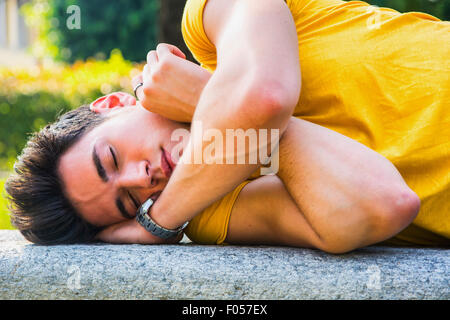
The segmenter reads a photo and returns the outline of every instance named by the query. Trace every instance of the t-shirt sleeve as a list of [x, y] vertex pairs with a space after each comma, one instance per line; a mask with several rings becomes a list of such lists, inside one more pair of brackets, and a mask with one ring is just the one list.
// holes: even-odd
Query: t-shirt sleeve
[[252, 180], [245, 180], [225, 196], [212, 204], [191, 220], [185, 230], [185, 233], [189, 239], [198, 244], [207, 244], [211, 245], [216, 244], [223, 244], [227, 235], [229, 221], [233, 207], [242, 188]]
[[246, 180], [241, 183], [224, 197], [216, 201], [192, 219], [185, 230], [185, 232], [189, 239], [196, 243], [203, 244], [223, 244], [227, 235], [229, 221], [233, 207], [242, 189], [250, 182], [260, 177], [261, 173], [260, 169], [256, 169]]
[[217, 61], [216, 49], [213, 43], [208, 38], [205, 32], [203, 22], [203, 13], [207, 0], [188, 0], [185, 6], [181, 26], [183, 38], [187, 46], [196, 60], [199, 62], [202, 67], [212, 72], [216, 69]]

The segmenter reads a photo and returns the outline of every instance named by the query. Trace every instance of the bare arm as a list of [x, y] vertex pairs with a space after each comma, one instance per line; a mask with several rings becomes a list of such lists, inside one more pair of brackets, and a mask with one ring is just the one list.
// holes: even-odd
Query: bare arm
[[[361, 144], [336, 132], [303, 120], [291, 118], [285, 133], [280, 143], [280, 169], [277, 175], [264, 176], [252, 181], [242, 189], [232, 209], [226, 242], [234, 244], [266, 244], [316, 248], [333, 253], [341, 253], [376, 243], [392, 237], [412, 222], [418, 212], [420, 202], [417, 196], [409, 189], [396, 169], [387, 159]], [[108, 228], [98, 237], [106, 242], [135, 243], [157, 243], [166, 242], [153, 236], [131, 220]], [[169, 241], [177, 242], [180, 238]]]
[[[303, 215], [305, 224], [298, 230], [305, 230], [308, 225], [310, 238], [302, 238], [303, 243], [332, 252], [340, 252], [379, 241], [394, 234], [409, 223], [417, 212], [418, 198], [406, 185], [393, 165], [373, 151], [352, 140], [327, 129], [302, 120], [290, 118], [284, 126], [279, 123], [279, 128], [288, 127], [280, 143], [280, 170], [278, 174], [291, 197], [290, 210], [284, 210], [285, 201], [277, 202], [278, 209], [267, 212], [276, 217], [279, 228], [298, 226], [282, 213], [294, 211], [291, 203], [295, 203], [296, 212]], [[203, 115], [212, 128], [215, 120], [218, 127], [223, 129], [229, 126], [246, 129], [252, 123], [256, 128], [277, 126], [267, 121], [274, 112], [270, 112], [258, 118], [253, 116], [275, 104], [266, 102], [276, 101], [275, 107], [279, 109], [282, 100], [296, 100], [289, 94], [279, 95], [280, 87], [271, 87], [277, 98], [266, 98], [265, 102], [254, 98], [255, 95], [264, 97], [264, 90], [270, 87], [259, 87], [263, 92], [248, 90], [248, 75], [238, 77], [243, 73], [230, 66], [232, 60], [225, 60], [221, 66], [228, 65], [229, 68], [210, 80], [200, 99], [199, 108], [203, 105], [199, 114]], [[166, 227], [174, 227], [181, 223], [183, 219], [189, 219], [207, 205], [225, 194], [252, 172], [253, 168], [247, 172], [248, 165], [228, 166], [218, 165], [209, 171], [203, 167], [184, 167], [175, 185], [170, 182], [163, 194], [154, 205], [155, 209], [166, 193], [166, 207], [160, 207], [161, 218], [168, 217]], [[239, 119], [239, 121], [222, 122], [207, 111], [216, 110], [212, 107], [220, 108], [221, 118], [225, 114], [232, 120]], [[145, 243], [155, 243], [144, 229], [138, 242]], [[225, 82], [226, 75], [236, 78], [237, 87]], [[250, 209], [256, 198], [251, 201], [239, 202]], [[280, 79], [286, 79], [285, 83], [289, 83], [290, 75], [279, 74]], [[125, 235], [122, 239], [126, 242], [134, 242], [132, 236]], [[255, 75], [257, 66], [250, 65], [250, 75]], [[180, 198], [180, 194], [189, 200], [186, 205]], [[178, 217], [170, 217], [171, 212], [178, 213]], [[153, 217], [164, 226], [164, 220]], [[244, 109], [245, 102], [250, 105], [249, 109]], [[274, 79], [268, 82], [272, 85], [277, 83]], [[157, 217], [159, 211], [152, 211]], [[267, 238], [274, 236], [264, 233]], [[171, 179], [175, 179], [176, 169]], [[230, 237], [234, 233], [232, 227]], [[180, 201], [171, 201], [176, 198]]]
[[298, 100], [300, 89], [300, 73], [296, 31], [291, 14], [285, 3], [277, 0], [256, 0], [234, 1], [215, 0], [209, 1], [205, 12], [205, 29], [216, 46], [218, 54], [218, 66], [203, 91], [193, 117], [193, 123], [198, 120], [202, 125], [202, 130], [192, 125], [190, 142], [164, 191], [151, 210], [152, 218], [162, 226], [172, 229], [191, 219], [209, 205], [223, 196], [256, 170], [258, 164], [233, 164], [229, 165], [215, 164], [192, 164], [196, 148], [201, 147], [200, 155], [207, 145], [202, 140], [204, 131], [212, 128], [221, 132], [225, 138], [227, 129], [249, 129], [275, 128], [283, 132]]
[[[299, 97], [301, 76], [299, 62], [297, 36], [294, 22], [289, 9], [284, 2], [276, 0], [210, 0], [205, 8], [204, 17], [205, 32], [216, 47], [218, 55], [218, 67], [203, 89], [193, 116], [193, 123], [197, 120], [202, 124], [204, 131], [212, 128], [221, 132], [225, 138], [227, 129], [258, 129], [273, 128], [284, 131]], [[173, 229], [181, 225], [233, 189], [259, 167], [259, 164], [192, 164], [195, 147], [201, 146], [200, 154], [203, 154], [202, 131], [192, 126], [190, 140], [166, 187], [152, 208], [150, 214], [156, 222], [166, 228]], [[109, 237], [107, 229], [99, 236], [110, 241], [152, 243], [154, 239], [145, 236], [136, 238], [130, 231], [134, 228], [134, 234], [145, 235], [145, 230], [137, 223], [130, 222], [127, 228], [128, 232], [121, 233], [120, 227], [110, 227], [114, 231], [115, 237]], [[269, 144], [259, 144], [259, 147], [266, 148]], [[187, 119], [191, 109], [187, 108]]]
[[331, 130], [300, 119], [292, 118], [280, 143], [280, 169], [277, 176], [265, 176], [249, 183], [242, 190], [235, 204], [231, 216], [227, 241], [231, 243], [265, 243], [318, 248], [325, 251], [336, 253], [345, 252], [382, 241], [395, 235], [412, 222], [419, 210], [420, 201], [416, 194], [408, 187], [395, 167], [386, 159], [374, 151], [351, 139]]

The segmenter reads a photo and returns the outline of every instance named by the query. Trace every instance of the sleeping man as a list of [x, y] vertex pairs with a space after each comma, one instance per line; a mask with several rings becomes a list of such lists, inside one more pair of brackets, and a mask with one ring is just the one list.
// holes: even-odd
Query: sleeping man
[[[402, 14], [390, 9], [378, 8], [376, 26], [367, 22], [374, 13], [366, 3], [335, 0], [302, 1], [258, 0], [188, 0], [183, 17], [183, 37], [201, 66], [185, 60], [182, 52], [170, 45], [162, 44], [148, 54], [142, 76], [134, 80], [138, 101], [126, 93], [113, 93], [68, 113], [32, 137], [16, 165], [16, 172], [7, 182], [6, 189], [12, 201], [12, 222], [31, 241], [50, 244], [99, 240], [115, 243], [173, 243], [180, 240], [181, 232], [167, 239], [149, 231], [135, 218], [137, 210], [149, 198], [156, 200], [148, 212], [155, 226], [161, 230], [178, 231], [189, 222], [184, 231], [193, 242], [209, 244], [271, 244], [315, 248], [336, 254], [380, 242], [396, 244], [448, 245], [450, 236], [449, 206], [450, 182], [450, 133], [449, 46], [449, 24], [431, 16], [417, 13]], [[258, 143], [238, 147], [226, 132], [257, 133]], [[266, 150], [271, 157], [272, 174], [262, 174], [266, 160], [248, 161], [253, 154], [262, 155]], [[272, 131], [280, 138], [259, 139]], [[236, 161], [240, 153], [247, 161]], [[214, 140], [214, 153], [210, 148], [210, 140]], [[181, 131], [183, 139], [173, 139]]]

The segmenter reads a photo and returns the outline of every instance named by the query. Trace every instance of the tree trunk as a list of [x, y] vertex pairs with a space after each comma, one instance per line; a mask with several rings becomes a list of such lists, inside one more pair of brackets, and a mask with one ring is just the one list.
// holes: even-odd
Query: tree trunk
[[184, 42], [181, 31], [181, 23], [184, 7], [187, 0], [159, 0], [160, 6], [159, 19], [159, 23], [158, 42], [161, 43], [162, 42], [171, 44], [177, 46], [182, 52], [186, 54], [186, 58], [191, 61], [196, 62], [189, 51]]

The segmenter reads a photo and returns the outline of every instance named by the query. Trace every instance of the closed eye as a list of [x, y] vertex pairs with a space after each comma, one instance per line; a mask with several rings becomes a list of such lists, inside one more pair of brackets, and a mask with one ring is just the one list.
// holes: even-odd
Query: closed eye
[[118, 168], [118, 165], [116, 156], [112, 148], [110, 146], [109, 149], [113, 158], [114, 163], [116, 168]]
[[128, 194], [130, 198], [136, 207], [137, 210], [139, 208], [139, 204], [136, 200], [131, 194], [129, 191]]
[[[117, 169], [118, 169], [118, 164], [116, 155], [112, 147], [109, 147], [110, 152], [113, 159], [114, 164]], [[139, 208], [139, 204], [136, 200], [131, 194], [130, 192], [127, 192], [130, 200], [135, 206], [137, 210]]]

